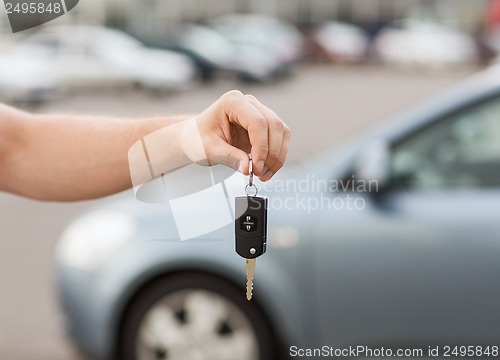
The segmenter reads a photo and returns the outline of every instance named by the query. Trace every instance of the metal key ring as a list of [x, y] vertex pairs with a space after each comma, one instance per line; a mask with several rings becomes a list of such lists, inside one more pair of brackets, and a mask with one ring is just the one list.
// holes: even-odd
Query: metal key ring
[[[249, 195], [256, 196], [258, 194], [258, 190], [257, 186], [254, 185], [256, 184], [252, 184], [251, 187], [249, 183], [248, 185], [245, 186], [245, 192], [247, 196], [251, 196]], [[248, 193], [248, 189], [251, 188], [252, 186], [255, 190], [254, 194], [250, 194]]]
[[253, 170], [253, 163], [251, 158], [250, 157], [249, 164], [249, 182], [248, 186], [252, 187], [253, 185], [254, 187], [253, 180], [253, 175], [254, 177]]
[[258, 193], [258, 189], [256, 185], [254, 184], [253, 179], [254, 176], [253, 171], [253, 163], [251, 158], [250, 157], [249, 164], [249, 183], [245, 188], [245, 192], [247, 196], [252, 195], [250, 194], [248, 193], [248, 189], [253, 187], [255, 190], [255, 194], [254, 192], [253, 196], [256, 196]]

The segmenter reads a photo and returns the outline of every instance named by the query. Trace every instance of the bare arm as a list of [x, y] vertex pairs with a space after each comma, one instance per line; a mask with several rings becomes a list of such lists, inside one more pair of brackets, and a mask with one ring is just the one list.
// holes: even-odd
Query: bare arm
[[[135, 120], [94, 117], [54, 115], [32, 115], [0, 104], [0, 190], [42, 200], [68, 201], [95, 198], [118, 192], [131, 186], [128, 154], [131, 147], [149, 136], [156, 150], [165, 155], [162, 159], [166, 171], [206, 156], [210, 163], [224, 163], [248, 174], [248, 153], [252, 153], [256, 163], [255, 173], [265, 182], [284, 164], [291, 132], [275, 114], [252, 97], [234, 91], [226, 94], [201, 114], [194, 116], [176, 116]], [[185, 146], [193, 142], [192, 123], [197, 125], [197, 134], [201, 139], [204, 149], [203, 155], [189, 153], [196, 150]], [[170, 127], [176, 131], [162, 131]], [[190, 117], [193, 121], [184, 121]]]
[[6, 191], [37, 199], [67, 201], [100, 197], [123, 190], [131, 186], [127, 153], [132, 144], [146, 135], [185, 118], [175, 117], [130, 120], [96, 117], [53, 115], [33, 115], [2, 106], [0, 110], [0, 118], [9, 132], [8, 139], [2, 131], [1, 139], [7, 138], [3, 151], [3, 159], [0, 164], [0, 190]]

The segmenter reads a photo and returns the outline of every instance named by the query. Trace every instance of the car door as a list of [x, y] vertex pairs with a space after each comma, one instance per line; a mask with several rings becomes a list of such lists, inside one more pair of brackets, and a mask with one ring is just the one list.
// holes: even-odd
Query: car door
[[331, 195], [336, 198], [359, 197], [364, 201], [364, 207], [324, 212], [318, 229], [315, 256], [318, 302], [322, 343], [334, 346], [351, 345], [382, 346], [427, 346], [435, 344], [460, 345], [497, 345], [500, 334], [500, 288], [497, 284], [500, 277], [500, 97], [494, 97], [455, 112], [399, 139], [391, 145], [390, 166], [390, 180], [383, 193], [374, 194], [336, 193]]

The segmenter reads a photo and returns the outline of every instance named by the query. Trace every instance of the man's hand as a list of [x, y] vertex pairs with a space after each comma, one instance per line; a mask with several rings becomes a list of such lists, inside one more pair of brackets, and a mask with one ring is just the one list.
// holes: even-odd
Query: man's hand
[[[121, 191], [133, 185], [149, 180], [194, 161], [205, 161], [227, 165], [248, 175], [249, 161], [248, 153], [252, 155], [255, 174], [263, 181], [269, 180], [283, 165], [287, 155], [290, 138], [290, 130], [276, 114], [251, 96], [246, 96], [237, 91], [231, 91], [224, 95], [201, 114], [194, 116], [186, 115], [133, 120], [87, 116], [37, 115], [26, 113], [0, 104], [0, 191], [5, 191], [40, 200], [67, 201], [97, 198]], [[136, 154], [137, 169], [129, 164], [130, 154]], [[130, 177], [134, 171], [139, 174], [134, 180]]]
[[282, 167], [286, 159], [291, 135], [290, 129], [273, 111], [262, 104], [254, 97], [250, 95], [243, 95], [240, 91], [233, 90], [225, 94], [201, 114], [196, 117], [196, 121], [203, 144], [206, 157], [210, 163], [221, 163], [241, 172], [247, 175], [249, 170], [249, 159], [248, 154], [252, 153], [253, 171], [261, 181], [267, 181]]

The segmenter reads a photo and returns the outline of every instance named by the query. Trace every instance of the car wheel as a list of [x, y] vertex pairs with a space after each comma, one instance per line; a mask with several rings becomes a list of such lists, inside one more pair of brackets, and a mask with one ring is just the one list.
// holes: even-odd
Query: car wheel
[[195, 360], [215, 359], [220, 360], [277, 360], [278, 341], [274, 336], [268, 322], [256, 304], [246, 300], [243, 289], [238, 289], [230, 283], [214, 276], [198, 273], [183, 273], [158, 279], [142, 290], [128, 308], [123, 319], [118, 347], [118, 359], [123, 360]]

